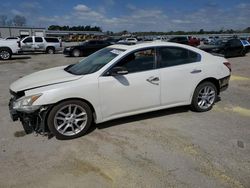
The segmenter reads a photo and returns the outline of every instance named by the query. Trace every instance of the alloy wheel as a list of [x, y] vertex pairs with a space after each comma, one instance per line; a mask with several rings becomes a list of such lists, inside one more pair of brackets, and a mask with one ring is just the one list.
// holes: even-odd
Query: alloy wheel
[[203, 87], [199, 92], [198, 97], [198, 105], [200, 108], [205, 110], [206, 109], [210, 108], [213, 104], [215, 100], [216, 92], [213, 87], [209, 86], [207, 86]]
[[7, 60], [8, 58], [9, 60], [10, 54], [8, 51], [4, 50], [0, 52], [0, 55], [1, 59]]
[[54, 118], [54, 125], [57, 131], [63, 135], [66, 136], [73, 136], [77, 134], [82, 131], [85, 127], [88, 119], [87, 114], [85, 110], [82, 106], [75, 104], [70, 104], [68, 105], [67, 105], [58, 110]]

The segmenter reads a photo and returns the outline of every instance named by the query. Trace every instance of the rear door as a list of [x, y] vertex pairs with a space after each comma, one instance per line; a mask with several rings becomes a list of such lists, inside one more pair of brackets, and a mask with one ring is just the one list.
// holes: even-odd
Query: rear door
[[228, 41], [229, 45], [229, 46], [226, 52], [226, 56], [237, 56], [241, 55], [244, 47], [243, 46], [240, 40], [238, 39], [233, 39]]
[[35, 37], [34, 48], [35, 51], [43, 51], [45, 49], [45, 45], [42, 37]]
[[98, 50], [99, 48], [97, 42], [98, 41], [89, 41], [87, 47], [87, 54], [91, 54]]
[[192, 95], [195, 87], [204, 76], [203, 68], [202, 67], [201, 56], [195, 52], [188, 50], [184, 48], [176, 47], [159, 47], [158, 50], [158, 65], [160, 73], [161, 87], [161, 105], [165, 106], [170, 105], [186, 104], [189, 102]]

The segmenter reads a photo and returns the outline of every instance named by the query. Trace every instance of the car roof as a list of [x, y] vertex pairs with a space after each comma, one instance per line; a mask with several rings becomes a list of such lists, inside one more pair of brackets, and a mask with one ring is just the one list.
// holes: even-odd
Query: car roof
[[156, 41], [151, 41], [153, 42], [149, 41], [151, 42], [145, 42], [133, 45], [116, 44], [114, 45], [109, 46], [109, 47], [123, 50], [134, 50], [144, 48], [160, 46], [165, 46], [180, 47], [188, 49], [195, 51], [199, 51], [199, 49], [186, 45], [181, 44], [177, 43], [170, 42]]

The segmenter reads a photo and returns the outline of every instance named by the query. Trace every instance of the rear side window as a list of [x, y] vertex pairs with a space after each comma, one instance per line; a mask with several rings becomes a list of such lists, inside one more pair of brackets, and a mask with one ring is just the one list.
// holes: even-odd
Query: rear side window
[[88, 44], [91, 45], [96, 45], [97, 43], [97, 41], [89, 41]]
[[57, 38], [45, 38], [46, 42], [51, 43], [58, 43], [59, 41], [59, 39]]
[[197, 53], [183, 48], [175, 47], [161, 47], [163, 48], [159, 48], [159, 64], [160, 68], [175, 66], [180, 65], [187, 64], [191, 63], [198, 62], [202, 59], [201, 58], [200, 54]]
[[97, 41], [98, 46], [99, 45], [103, 45], [105, 43], [102, 41]]
[[42, 37], [35, 37], [35, 42], [43, 42], [43, 41]]
[[242, 44], [240, 40], [236, 39], [231, 39], [233, 40], [229, 40], [228, 42], [230, 45], [230, 46], [234, 47], [238, 47], [242, 46]]

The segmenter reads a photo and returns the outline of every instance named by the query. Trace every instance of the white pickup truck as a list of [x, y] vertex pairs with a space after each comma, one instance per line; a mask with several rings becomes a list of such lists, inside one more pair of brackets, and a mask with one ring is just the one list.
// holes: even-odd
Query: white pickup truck
[[10, 39], [0, 39], [0, 60], [6, 60], [10, 59], [13, 54], [15, 54], [25, 52], [45, 52], [49, 54], [54, 54], [54, 53], [62, 50], [62, 43], [60, 39], [55, 37], [41, 37], [33, 36], [29, 36], [22, 39], [22, 40], [11, 37], [11, 41]]
[[15, 40], [7, 40], [3, 39], [1, 40], [0, 41], [0, 60], [6, 60], [10, 59], [13, 54], [19, 54], [17, 53], [21, 50], [20, 49], [18, 42]]

